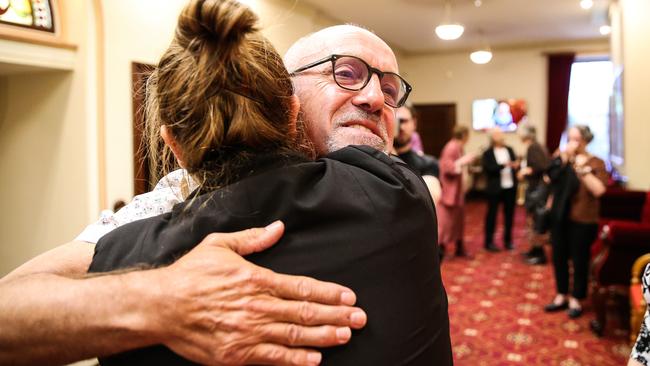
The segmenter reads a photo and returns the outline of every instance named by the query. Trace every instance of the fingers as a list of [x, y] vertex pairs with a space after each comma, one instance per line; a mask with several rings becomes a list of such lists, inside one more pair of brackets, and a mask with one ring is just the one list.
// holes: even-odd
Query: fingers
[[249, 302], [246, 306], [246, 309], [253, 313], [265, 314], [275, 321], [291, 323], [306, 326], [314, 326], [325, 325], [349, 327], [356, 329], [364, 327], [367, 321], [367, 316], [364, 311], [359, 308], [346, 306], [337, 306], [325, 305], [304, 301], [292, 301], [282, 300], [275, 298], [266, 298]]
[[279, 344], [294, 347], [299, 346], [322, 347], [328, 347], [340, 345], [347, 343], [351, 338], [352, 335], [350, 327], [319, 326], [311, 327], [306, 327], [293, 324], [281, 323], [274, 323], [266, 325], [260, 329], [266, 341], [275, 344]]
[[356, 301], [356, 296], [352, 290], [340, 285], [316, 280], [308, 277], [300, 276], [295, 276], [279, 274], [270, 271], [262, 276], [258, 276], [260, 287], [270, 289], [272, 295], [276, 297], [292, 300], [307, 301], [333, 305], [353, 305]]
[[311, 366], [315, 366], [320, 364], [322, 356], [318, 351], [296, 348], [289, 348], [273, 344], [257, 344], [250, 352], [250, 356], [246, 363], [248, 364], [271, 365], [294, 366], [304, 365]]
[[278, 241], [284, 232], [284, 224], [280, 221], [276, 221], [264, 228], [254, 228], [232, 233], [213, 233], [209, 235], [203, 240], [201, 244], [205, 243], [230, 249], [242, 256], [261, 251], [267, 249]]

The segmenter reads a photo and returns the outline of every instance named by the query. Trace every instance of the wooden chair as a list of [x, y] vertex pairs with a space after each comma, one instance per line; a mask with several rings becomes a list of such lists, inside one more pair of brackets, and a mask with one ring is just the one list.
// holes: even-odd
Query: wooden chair
[[647, 304], [643, 295], [643, 286], [641, 280], [646, 266], [650, 261], [650, 253], [641, 256], [634, 262], [631, 273], [630, 296], [630, 344], [633, 345], [636, 341], [642, 323], [644, 319], [645, 313], [647, 308]]

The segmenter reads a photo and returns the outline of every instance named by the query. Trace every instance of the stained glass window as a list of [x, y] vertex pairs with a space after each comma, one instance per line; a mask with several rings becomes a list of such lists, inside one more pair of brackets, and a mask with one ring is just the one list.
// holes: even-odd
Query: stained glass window
[[0, 23], [8, 24], [46, 31], [55, 33], [51, 2], [50, 0], [0, 0]]

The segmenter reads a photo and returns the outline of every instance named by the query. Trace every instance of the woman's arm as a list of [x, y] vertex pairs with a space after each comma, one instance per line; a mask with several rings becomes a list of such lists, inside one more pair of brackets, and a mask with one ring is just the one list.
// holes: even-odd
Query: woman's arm
[[590, 159], [583, 155], [576, 157], [576, 165], [575, 169], [581, 181], [592, 195], [597, 198], [603, 195], [606, 190], [606, 184], [607, 174], [604, 162], [597, 158], [593, 157]]

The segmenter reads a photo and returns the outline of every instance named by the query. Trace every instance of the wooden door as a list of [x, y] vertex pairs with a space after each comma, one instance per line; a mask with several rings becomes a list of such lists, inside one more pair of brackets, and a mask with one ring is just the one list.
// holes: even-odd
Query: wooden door
[[451, 139], [454, 128], [456, 124], [456, 104], [424, 104], [414, 105], [418, 115], [418, 121], [417, 130], [421, 137], [424, 148], [424, 152], [439, 158], [442, 149], [447, 142]]

